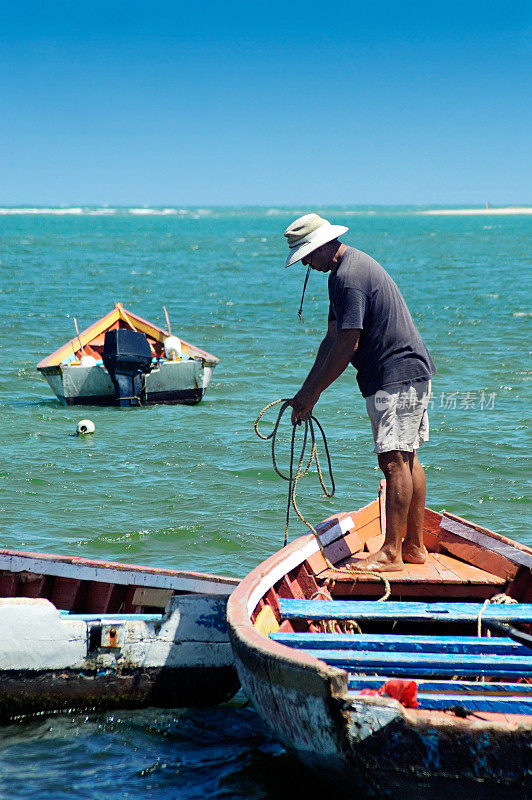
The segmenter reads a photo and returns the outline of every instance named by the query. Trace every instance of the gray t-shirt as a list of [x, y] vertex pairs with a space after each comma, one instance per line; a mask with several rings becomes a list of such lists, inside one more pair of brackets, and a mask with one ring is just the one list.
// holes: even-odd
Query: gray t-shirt
[[361, 329], [358, 347], [351, 362], [357, 371], [357, 381], [363, 396], [367, 397], [386, 386], [431, 377], [436, 371], [428, 351], [421, 338], [399, 289], [387, 272], [370, 256], [350, 246], [343, 256], [336, 271], [329, 275], [329, 297], [330, 301], [329, 320], [336, 320], [337, 332], [347, 329]]

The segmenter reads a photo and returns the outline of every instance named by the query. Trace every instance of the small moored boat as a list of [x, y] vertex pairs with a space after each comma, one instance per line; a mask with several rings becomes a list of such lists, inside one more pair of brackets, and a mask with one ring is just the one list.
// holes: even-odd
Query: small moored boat
[[193, 405], [199, 403], [211, 380], [213, 369], [219, 362], [218, 358], [125, 309], [121, 303], [115, 303], [113, 310], [42, 360], [37, 367], [59, 399], [65, 404], [110, 405], [139, 405], [159, 403]]
[[364, 797], [400, 800], [443, 800], [469, 789], [477, 800], [532, 797], [532, 596], [532, 549], [454, 515], [425, 509], [424, 536], [429, 555], [425, 564], [407, 564], [403, 570], [376, 575], [352, 572], [351, 566], [380, 549], [384, 538], [384, 487], [378, 499], [356, 512], [339, 514], [316, 527], [323, 550], [312, 532], [297, 539], [249, 573], [228, 601], [229, 633], [243, 690], [276, 736], [310, 768], [329, 778], [341, 779], [342, 794], [361, 791]]
[[236, 693], [239, 685], [226, 628], [226, 602], [239, 580], [215, 575], [155, 568], [47, 554], [0, 550], [0, 718], [8, 718], [14, 715], [74, 708], [101, 708], [157, 706], [206, 706], [227, 700]]

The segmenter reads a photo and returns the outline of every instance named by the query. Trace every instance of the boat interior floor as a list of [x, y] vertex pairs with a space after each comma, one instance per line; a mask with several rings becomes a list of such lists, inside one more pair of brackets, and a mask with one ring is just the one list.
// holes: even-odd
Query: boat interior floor
[[[486, 598], [503, 591], [507, 584], [505, 578], [496, 575], [446, 554], [430, 552], [424, 564], [405, 564], [403, 570], [382, 573], [389, 583], [393, 596], [441, 596], [442, 582], [445, 582], [445, 594], [447, 598]], [[329, 587], [333, 596], [347, 596], [352, 595], [374, 597], [382, 595], [384, 581], [376, 581], [375, 574], [366, 574], [362, 571], [355, 573], [357, 580], [353, 579], [352, 567], [356, 564], [363, 564], [363, 560], [372, 556], [370, 552], [359, 552], [337, 563], [340, 571], [325, 569], [316, 576]]]

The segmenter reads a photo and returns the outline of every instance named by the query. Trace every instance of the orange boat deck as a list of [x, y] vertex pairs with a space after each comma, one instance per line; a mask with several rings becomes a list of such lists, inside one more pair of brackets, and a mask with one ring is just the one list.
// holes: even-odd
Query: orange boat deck
[[[502, 592], [507, 583], [505, 579], [443, 553], [429, 553], [427, 561], [423, 564], [405, 564], [404, 570], [384, 573], [390, 585], [394, 596], [441, 596], [443, 581], [445, 584], [445, 593], [448, 598], [484, 598], [492, 587]], [[355, 595], [360, 596], [377, 596], [382, 593], [383, 583], [376, 580], [375, 575], [352, 574], [326, 569], [318, 576], [327, 583], [334, 582], [334, 596], [341, 596]], [[363, 561], [372, 553], [362, 552], [343, 560], [337, 566], [344, 568]]]
[[[482, 601], [504, 593], [521, 602], [532, 602], [532, 549], [450, 514], [440, 514], [426, 508], [424, 523], [424, 542], [429, 554], [425, 564], [406, 564], [401, 571], [382, 573], [390, 587], [390, 599], [421, 600]], [[331, 540], [325, 547], [326, 560], [318, 548], [271, 587], [259, 601], [250, 617], [254, 622], [264, 605], [269, 605], [279, 622], [278, 598], [313, 598], [324, 591], [332, 598], [346, 598], [375, 599], [383, 596], [385, 581], [371, 574], [351, 570], [356, 562], [363, 564], [364, 560], [380, 549], [384, 540], [385, 521], [385, 482], [381, 481], [378, 499], [363, 508], [349, 514], [342, 513], [332, 517], [321, 526], [322, 537], [330, 526], [341, 525], [345, 532]]]

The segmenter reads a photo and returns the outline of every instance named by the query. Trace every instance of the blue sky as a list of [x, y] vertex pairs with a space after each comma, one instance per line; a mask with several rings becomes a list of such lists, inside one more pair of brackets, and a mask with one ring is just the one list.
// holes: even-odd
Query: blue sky
[[136, 1], [0, 2], [0, 204], [212, 205], [217, 204], [302, 205], [532, 203], [530, 87], [531, 83], [530, 6], [520, 0], [509, 2], [371, 2], [345, 1], [225, 2]]

